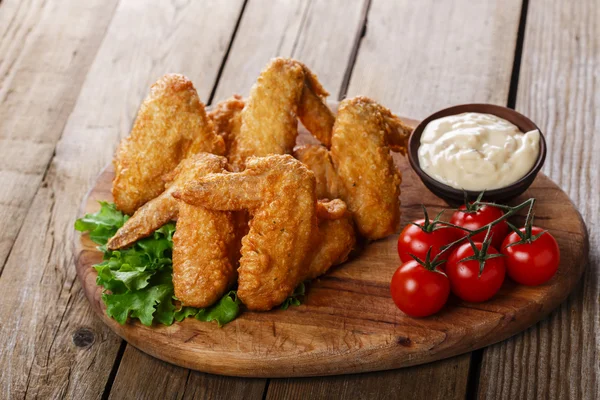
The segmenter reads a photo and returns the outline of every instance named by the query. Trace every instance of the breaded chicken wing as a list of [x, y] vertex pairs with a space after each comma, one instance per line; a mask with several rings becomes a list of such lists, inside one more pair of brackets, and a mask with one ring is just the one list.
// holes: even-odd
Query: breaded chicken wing
[[[210, 210], [197, 206], [193, 206], [178, 200], [179, 206], [179, 214], [173, 241], [173, 282], [176, 296], [184, 305], [202, 308], [212, 305], [224, 295], [236, 281], [240, 255], [241, 240], [243, 232], [239, 231], [236, 216], [229, 212]], [[190, 182], [191, 179], [199, 179], [210, 173], [224, 173], [227, 163], [226, 158], [206, 153], [202, 153], [192, 157], [195, 172], [188, 177], [178, 179], [167, 189], [169, 193], [181, 188], [180, 183]]]
[[237, 269], [240, 257], [240, 238], [237, 233], [233, 213], [210, 210], [180, 202], [179, 215], [173, 240], [173, 283], [176, 297], [185, 305], [201, 308], [210, 306], [220, 299], [234, 284], [237, 279]]
[[341, 102], [333, 130], [331, 151], [327, 151], [323, 146], [310, 145], [302, 146], [295, 149], [294, 156], [315, 173], [318, 198], [341, 198], [346, 202], [352, 214], [359, 233], [368, 239], [375, 240], [386, 236], [396, 231], [400, 217], [400, 189], [401, 175], [394, 165], [389, 149], [405, 153], [408, 137], [412, 129], [403, 124], [401, 120], [384, 107], [365, 97], [357, 97]]
[[297, 61], [289, 59], [275, 58], [264, 70], [253, 87], [241, 113], [241, 124], [239, 133], [233, 136], [228, 155], [229, 160], [235, 170], [243, 170], [246, 158], [253, 156], [264, 156], [272, 154], [290, 154], [296, 141], [298, 121], [298, 116], [305, 126], [318, 138], [328, 144], [334, 119], [333, 115], [324, 102], [324, 98], [327, 94], [315, 77], [304, 65]]
[[329, 94], [322, 86], [315, 75], [303, 64], [299, 63], [303, 68], [305, 76], [304, 85], [298, 109], [298, 116], [308, 131], [318, 140], [329, 149], [331, 143], [331, 136], [335, 118], [325, 101], [326, 98]]
[[346, 204], [339, 199], [329, 201], [319, 200], [317, 207], [318, 225], [318, 234], [315, 236], [318, 240], [309, 269], [305, 279], [313, 279], [325, 273], [331, 267], [342, 263], [347, 260], [349, 254], [356, 242], [356, 238], [351, 215], [347, 210]]
[[390, 149], [404, 152], [411, 128], [403, 124], [391, 111], [368, 98], [360, 96], [340, 102], [332, 136], [331, 157], [341, 183], [341, 197], [347, 204], [352, 213], [358, 230], [364, 237], [374, 240], [384, 237], [395, 232], [400, 222], [400, 188], [401, 176], [394, 163], [390, 153]]
[[118, 209], [129, 215], [133, 214], [142, 205], [158, 196], [165, 189], [161, 177], [175, 168], [181, 160], [192, 154], [200, 152], [209, 152], [222, 155], [225, 151], [223, 139], [215, 133], [211, 121], [207, 118], [205, 109], [191, 81], [181, 75], [167, 73], [152, 86], [150, 93], [141, 106], [130, 135], [121, 142], [114, 159], [115, 175], [112, 191], [115, 203]]
[[230, 211], [248, 209], [252, 215], [249, 232], [242, 240], [242, 257], [240, 261], [238, 295], [242, 302], [251, 310], [268, 310], [282, 303], [309, 273], [309, 266], [314, 248], [314, 234], [317, 230], [316, 201], [314, 176], [304, 165], [288, 155], [274, 155], [267, 157], [251, 157], [246, 160], [246, 171], [239, 173], [212, 174], [198, 180], [187, 184], [184, 190], [175, 192], [174, 196], [190, 204], [204, 207], [215, 210]]

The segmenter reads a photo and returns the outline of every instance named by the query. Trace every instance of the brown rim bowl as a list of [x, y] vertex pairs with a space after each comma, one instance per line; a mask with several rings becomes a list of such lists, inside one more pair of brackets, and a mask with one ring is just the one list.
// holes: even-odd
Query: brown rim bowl
[[469, 199], [477, 198], [479, 191], [457, 189], [436, 180], [424, 172], [419, 165], [418, 150], [422, 133], [429, 122], [444, 117], [469, 112], [473, 112], [491, 114], [507, 120], [519, 128], [522, 132], [526, 132], [537, 129], [540, 133], [540, 149], [537, 160], [531, 170], [519, 180], [506, 187], [485, 191], [483, 201], [498, 202], [507, 201], [523, 193], [533, 182], [544, 163], [547, 153], [545, 138], [538, 126], [528, 118], [512, 109], [496, 105], [474, 103], [454, 106], [439, 111], [424, 119], [414, 130], [409, 138], [408, 149], [408, 156], [410, 164], [427, 188], [437, 196], [452, 204], [463, 203], [465, 191]]

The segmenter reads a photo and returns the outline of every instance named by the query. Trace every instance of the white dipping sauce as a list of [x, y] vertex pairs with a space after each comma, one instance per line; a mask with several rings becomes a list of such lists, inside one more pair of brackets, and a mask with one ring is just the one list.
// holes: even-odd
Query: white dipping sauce
[[430, 176], [438, 181], [458, 189], [473, 190], [489, 190], [505, 187], [517, 181], [529, 172], [536, 162], [539, 152], [540, 132], [536, 130], [524, 133], [509, 121], [490, 114], [474, 113], [463, 113], [442, 118], [432, 121], [426, 126], [421, 136], [418, 154], [420, 167]]

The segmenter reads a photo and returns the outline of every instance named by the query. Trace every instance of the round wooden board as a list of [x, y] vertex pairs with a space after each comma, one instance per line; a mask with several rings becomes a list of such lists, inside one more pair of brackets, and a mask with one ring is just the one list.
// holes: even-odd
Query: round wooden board
[[[421, 319], [410, 318], [398, 310], [390, 297], [389, 282], [399, 263], [396, 244], [397, 234], [368, 245], [353, 259], [335, 268], [310, 284], [302, 306], [267, 312], [245, 312], [233, 322], [221, 328], [214, 323], [200, 322], [192, 318], [168, 327], [160, 325], [149, 327], [131, 321], [122, 326], [107, 316], [101, 298], [101, 288], [96, 285], [96, 273], [92, 266], [101, 261], [102, 255], [86, 235], [75, 235], [76, 269], [86, 295], [97, 315], [115, 332], [133, 346], [159, 359], [184, 367], [215, 374], [249, 377], [290, 377], [331, 375], [391, 369], [421, 364], [461, 354], [496, 343], [524, 330], [539, 321], [562, 302], [575, 287], [587, 263], [588, 239], [584, 223], [566, 194], [546, 176], [540, 174], [530, 189], [513, 203], [517, 203], [531, 197], [536, 197], [536, 224], [550, 231], [558, 241], [561, 253], [561, 262], [558, 272], [552, 280], [538, 287], [519, 286], [507, 279], [499, 293], [490, 301], [478, 304], [462, 302], [452, 296], [445, 308], [435, 316]], [[402, 189], [402, 226], [422, 216], [421, 203], [433, 214], [448, 206], [424, 187], [403, 157], [397, 153], [394, 159], [403, 176]], [[112, 201], [111, 190], [113, 171], [109, 165], [101, 174], [83, 202], [81, 214], [99, 210], [98, 200]], [[314, 142], [311, 136], [301, 127], [298, 143]]]

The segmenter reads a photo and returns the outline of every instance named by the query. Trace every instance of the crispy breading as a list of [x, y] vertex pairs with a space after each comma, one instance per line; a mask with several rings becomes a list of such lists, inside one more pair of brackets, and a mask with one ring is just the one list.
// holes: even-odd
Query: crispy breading
[[[189, 205], [177, 199], [179, 211], [175, 233], [173, 237], [173, 283], [176, 297], [185, 305], [202, 308], [210, 306], [222, 297], [236, 281], [240, 255], [241, 239], [245, 231], [238, 229], [239, 224], [234, 213], [210, 210], [201, 207]], [[201, 178], [210, 173], [221, 173], [226, 171], [227, 163], [226, 158], [206, 153], [199, 153], [181, 163], [189, 164], [182, 167], [186, 174], [174, 172], [175, 177], [167, 190], [171, 196], [174, 191], [182, 188], [185, 183]]]
[[298, 116], [303, 124], [312, 135], [324, 145], [329, 148], [331, 144], [331, 136], [335, 118], [332, 112], [327, 105], [325, 99], [329, 94], [322, 86], [316, 76], [304, 64], [300, 63], [302, 65], [305, 75], [304, 85], [301, 98], [298, 109]]
[[241, 112], [244, 107], [245, 102], [240, 95], [235, 94], [230, 98], [218, 103], [213, 110], [208, 113], [208, 117], [214, 124], [216, 133], [223, 138], [225, 145], [225, 154], [229, 153], [233, 139], [239, 133], [241, 125]]
[[274, 155], [267, 157], [251, 157], [246, 160], [246, 171], [239, 173], [211, 174], [199, 180], [188, 183], [182, 191], [175, 192], [174, 196], [190, 204], [200, 206], [215, 210], [230, 211], [248, 209], [252, 215], [249, 232], [242, 240], [242, 245], [238, 285], [238, 297], [250, 310], [268, 310], [282, 303], [309, 273], [307, 258], [313, 254], [314, 234], [317, 230], [315, 183], [314, 176], [304, 165], [288, 155]]
[[215, 134], [211, 121], [207, 118], [205, 109], [191, 81], [181, 75], [167, 74], [157, 81], [152, 87], [148, 96], [142, 104], [130, 135], [121, 142], [114, 159], [115, 175], [112, 191], [115, 203], [118, 209], [129, 215], [133, 214], [142, 205], [158, 196], [165, 189], [161, 177], [175, 168], [188, 155], [200, 152], [209, 152], [222, 155], [225, 151], [225, 146], [222, 138]]
[[342, 183], [340, 196], [348, 205], [360, 234], [371, 240], [379, 239], [395, 232], [400, 222], [400, 192], [401, 174], [396, 168], [390, 153], [391, 148], [401, 151], [406, 148], [406, 142], [411, 129], [402, 123], [391, 111], [368, 98], [361, 96], [341, 101], [333, 130], [331, 154], [335, 169]]
[[291, 154], [298, 132], [298, 116], [307, 128], [318, 138], [329, 144], [334, 118], [324, 101], [327, 93], [307, 67], [293, 59], [275, 58], [263, 71], [252, 88], [241, 114], [241, 125], [238, 134], [234, 135], [228, 154], [230, 162], [235, 170], [243, 170], [246, 158], [253, 156], [264, 156], [272, 154]]
[[154, 231], [170, 221], [177, 219], [180, 202], [171, 195], [174, 191], [183, 187], [184, 183], [194, 179], [198, 179], [211, 172], [219, 172], [225, 169], [226, 163], [226, 158], [205, 153], [200, 153], [184, 159], [173, 171], [163, 177], [167, 189], [157, 197], [151, 200], [137, 210], [116, 233], [108, 242], [107, 247], [111, 250], [119, 249], [130, 245], [140, 239], [151, 235]]
[[237, 278], [237, 268], [239, 260], [239, 239], [236, 233], [232, 212], [214, 211], [181, 202], [176, 229], [173, 239], [173, 283], [175, 291], [175, 295], [184, 305], [202, 308], [210, 306], [220, 299], [233, 285]]
[[319, 200], [317, 208], [318, 224], [318, 235], [314, 236], [318, 238], [310, 265], [308, 273], [305, 279], [313, 279], [325, 273], [331, 267], [342, 263], [346, 261], [356, 242], [356, 238], [351, 214], [347, 210], [346, 205], [340, 198], [330, 201]]
[[338, 176], [332, 161], [330, 153], [326, 148], [320, 145], [312, 145], [307, 145], [299, 146], [294, 149], [293, 156], [307, 166], [315, 174], [317, 197], [320, 199], [334, 199], [340, 197], [341, 193], [341, 182]]

